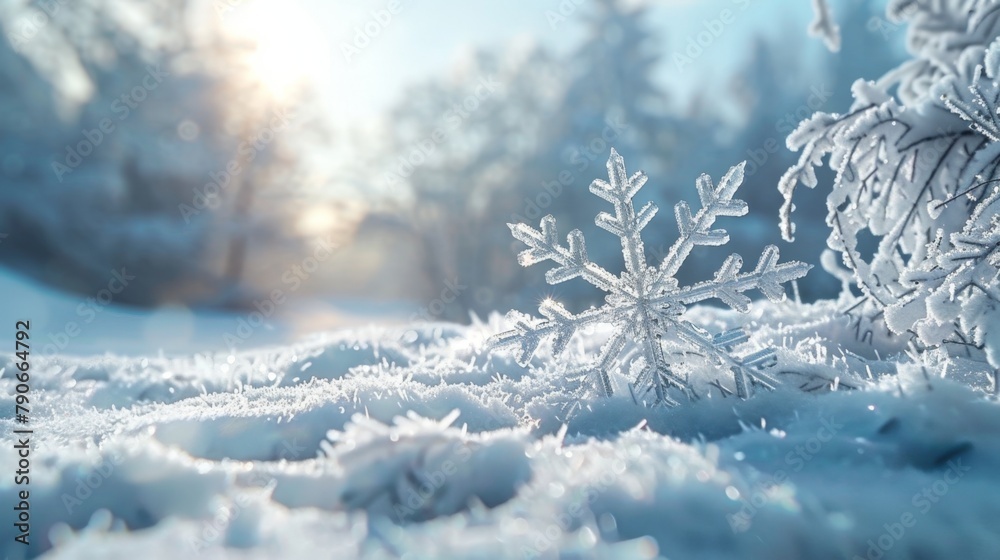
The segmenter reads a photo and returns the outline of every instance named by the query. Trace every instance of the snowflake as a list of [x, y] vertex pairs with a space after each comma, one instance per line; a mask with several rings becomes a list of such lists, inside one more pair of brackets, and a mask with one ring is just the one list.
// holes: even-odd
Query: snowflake
[[[555, 220], [550, 214], [542, 219], [540, 231], [525, 224], [508, 224], [514, 237], [530, 247], [519, 254], [519, 263], [525, 267], [549, 259], [558, 265], [546, 273], [547, 283], [555, 284], [579, 277], [607, 293], [604, 305], [573, 315], [560, 303], [547, 298], [538, 308], [544, 320], [536, 320], [512, 310], [507, 316], [515, 329], [492, 336], [487, 345], [493, 349], [517, 347], [517, 361], [525, 367], [543, 340], [551, 339], [553, 356], [561, 354], [575, 334], [592, 325], [611, 324], [612, 333], [596, 361], [584, 369], [601, 396], [612, 396], [611, 374], [618, 366], [636, 375], [629, 388], [636, 402], [651, 393], [655, 404], [677, 405], [670, 393], [678, 391], [692, 400], [699, 397], [687, 375], [681, 375], [682, 361], [695, 354], [732, 371], [737, 396], [747, 399], [753, 386], [773, 389], [777, 382], [764, 371], [776, 363], [776, 351], [771, 347], [739, 357], [732, 349], [749, 338], [741, 327], [712, 335], [684, 318], [688, 305], [715, 298], [737, 311], [748, 312], [750, 300], [743, 292], [756, 288], [771, 300], [782, 300], [785, 296], [782, 284], [805, 275], [811, 266], [797, 262], [778, 264], [778, 247], [767, 246], [754, 271], [741, 273], [742, 258], [735, 253], [727, 258], [712, 280], [681, 288], [675, 276], [696, 245], [724, 246], [730, 238], [724, 229], [710, 229], [719, 216], [741, 216], [747, 213], [746, 202], [732, 198], [743, 179], [744, 162], [730, 169], [716, 187], [708, 175], [701, 175], [696, 182], [702, 207], [694, 216], [685, 201], [674, 206], [680, 235], [657, 267], [649, 266], [640, 233], [658, 211], [651, 202], [636, 211], [632, 199], [648, 178], [640, 171], [628, 177], [623, 159], [613, 148], [607, 164], [610, 181], [594, 180], [589, 191], [614, 205], [614, 215], [604, 212], [597, 215], [595, 224], [620, 238], [626, 269], [617, 277], [588, 258], [583, 234], [578, 229], [569, 233], [566, 247], [558, 241]], [[725, 396], [734, 393], [717, 380], [711, 384]], [[638, 353], [627, 350], [628, 341], [637, 343]]]

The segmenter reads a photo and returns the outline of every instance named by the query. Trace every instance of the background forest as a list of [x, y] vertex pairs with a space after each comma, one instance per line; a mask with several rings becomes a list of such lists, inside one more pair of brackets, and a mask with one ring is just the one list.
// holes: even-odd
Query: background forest
[[[817, 264], [826, 236], [822, 193], [804, 193], [797, 205], [802, 226], [795, 244], [779, 243], [777, 181], [795, 159], [783, 142], [799, 121], [816, 111], [845, 111], [850, 103], [850, 84], [859, 77], [876, 78], [901, 60], [903, 32], [884, 18], [881, 2], [846, 1], [838, 10], [844, 49], [833, 55], [801, 31], [811, 10], [711, 1], [691, 15], [684, 6], [619, 0], [512, 7], [535, 27], [466, 44], [460, 32], [439, 34], [429, 48], [450, 53], [424, 72], [356, 81], [378, 72], [378, 62], [403, 56], [391, 33], [411, 36], [421, 28], [372, 18], [379, 10], [351, 9], [329, 35], [308, 20], [314, 6], [270, 2], [98, 1], [5, 4], [3, 18], [8, 41], [0, 42], [2, 166], [0, 230], [14, 236], [0, 248], [0, 263], [56, 288], [87, 295], [108, 282], [109, 271], [124, 267], [137, 278], [116, 301], [146, 307], [251, 308], [255, 300], [283, 284], [281, 276], [325, 238], [339, 249], [299, 286], [294, 296], [394, 310], [389, 314], [462, 321], [498, 308], [529, 309], [544, 290], [541, 276], [516, 265], [507, 222], [531, 222], [550, 212], [563, 222], [588, 223], [596, 211], [586, 186], [601, 173], [611, 145], [655, 179], [643, 195], [668, 208], [700, 173], [721, 174], [732, 162], [749, 161], [743, 195], [753, 212], [732, 225], [731, 251], [750, 252], [777, 241], [788, 258]], [[819, 270], [799, 289], [804, 300], [833, 296], [840, 283]], [[592, 305], [599, 293], [561, 285], [556, 295], [574, 305]], [[597, 239], [590, 249], [595, 258], [616, 258], [617, 242]], [[710, 258], [686, 265], [680, 279], [705, 278]], [[651, 239], [670, 239], [672, 224], [652, 224]], [[740, 34], [738, 52], [722, 44], [730, 27]], [[462, 10], [445, 18], [479, 20]], [[429, 314], [427, 302], [442, 300]]]

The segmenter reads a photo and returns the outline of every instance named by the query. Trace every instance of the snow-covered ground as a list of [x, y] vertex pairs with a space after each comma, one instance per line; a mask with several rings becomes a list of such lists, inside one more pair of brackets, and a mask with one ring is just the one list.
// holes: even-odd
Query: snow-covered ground
[[[570, 346], [563, 358], [553, 360], [544, 347], [527, 369], [507, 357], [482, 351], [486, 338], [506, 327], [498, 316], [471, 326], [428, 324], [332, 331], [303, 342], [237, 350], [171, 356], [38, 356], [32, 363], [31, 545], [16, 544], [13, 522], [2, 523], [2, 553], [8, 558], [478, 558], [995, 558], [1000, 546], [1000, 409], [983, 365], [952, 361], [947, 368], [911, 364], [884, 341], [860, 345], [831, 301], [811, 305], [758, 302], [748, 316], [701, 306], [688, 311], [694, 323], [709, 327], [749, 325], [750, 345], [772, 344], [779, 349], [779, 389], [743, 401], [717, 394], [671, 409], [637, 407], [624, 390], [609, 399], [575, 397], [565, 372], [600, 346], [600, 332]], [[1, 380], [3, 410], [14, 410], [13, 356], [7, 355]], [[3, 465], [17, 464], [12, 418], [4, 415]], [[0, 478], [0, 503], [18, 503], [12, 475]]]
[[116, 292], [126, 289], [130, 274], [127, 267], [110, 273], [108, 287], [87, 296], [65, 293], [39, 284], [4, 267], [0, 267], [0, 291], [4, 299], [0, 318], [12, 325], [18, 320], [28, 319], [36, 337], [33, 354], [91, 355], [107, 353], [136, 356], [187, 354], [195, 352], [212, 352], [232, 348], [251, 348], [294, 341], [318, 330], [365, 324], [375, 320], [382, 324], [399, 323], [415, 306], [402, 303], [373, 303], [344, 300], [336, 301], [290, 300], [279, 306], [262, 306], [267, 316], [256, 309], [229, 312], [194, 310], [183, 307], [165, 307], [153, 311], [121, 305], [116, 300]]

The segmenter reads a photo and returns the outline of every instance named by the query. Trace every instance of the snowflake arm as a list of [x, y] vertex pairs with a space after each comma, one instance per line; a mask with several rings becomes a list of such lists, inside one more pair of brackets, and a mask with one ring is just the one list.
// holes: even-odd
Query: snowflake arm
[[766, 348], [741, 358], [732, 356], [729, 351], [733, 346], [747, 341], [749, 337], [743, 329], [735, 329], [708, 337], [691, 325], [671, 319], [680, 337], [693, 346], [697, 347], [718, 362], [732, 370], [738, 398], [749, 398], [750, 392], [747, 387], [747, 377], [752, 385], [773, 391], [779, 383], [762, 370], [776, 364], [776, 351], [772, 348]]
[[641, 231], [655, 215], [658, 209], [651, 201], [636, 213], [632, 200], [634, 196], [647, 180], [645, 173], [637, 172], [628, 178], [622, 157], [613, 148], [607, 166], [610, 181], [594, 180], [589, 189], [592, 193], [613, 204], [615, 208], [615, 217], [603, 211], [595, 219], [596, 225], [620, 238], [627, 271], [632, 277], [637, 278], [644, 274], [647, 267], [643, 244], [640, 235]]
[[743, 180], [745, 161], [729, 170], [717, 187], [713, 186], [711, 178], [705, 173], [695, 181], [702, 207], [693, 217], [688, 203], [681, 201], [675, 205], [675, 213], [680, 236], [671, 247], [659, 268], [660, 274], [664, 277], [674, 277], [694, 247], [699, 245], [714, 246], [725, 245], [729, 240], [727, 232], [721, 229], [710, 230], [716, 219], [721, 216], [737, 217], [745, 215], [748, 210], [746, 202], [732, 198]]
[[771, 245], [766, 247], [753, 271], [739, 274], [743, 261], [739, 254], [730, 255], [711, 281], [702, 282], [656, 298], [654, 303], [675, 303], [691, 304], [713, 298], [717, 298], [733, 309], [742, 312], [748, 312], [750, 300], [743, 292], [756, 288], [771, 301], [781, 301], [786, 296], [782, 284], [804, 276], [812, 266], [799, 262], [777, 264], [780, 250], [775, 246]]
[[546, 274], [546, 280], [551, 284], [560, 283], [577, 277], [581, 277], [600, 289], [607, 291], [612, 289], [616, 282], [615, 276], [598, 265], [590, 261], [587, 255], [584, 237], [580, 230], [574, 230], [567, 236], [568, 248], [561, 246], [557, 238], [556, 222], [553, 216], [547, 215], [541, 220], [541, 230], [537, 230], [525, 224], [508, 224], [514, 238], [525, 243], [529, 248], [518, 255], [518, 263], [526, 267], [545, 260], [551, 260], [561, 266], [549, 270]]
[[492, 336], [488, 341], [488, 346], [495, 349], [517, 347], [517, 360], [520, 365], [526, 366], [542, 341], [547, 338], [552, 338], [553, 354], [558, 355], [563, 351], [574, 334], [587, 325], [603, 321], [603, 317], [599, 309], [593, 309], [574, 315], [558, 302], [548, 299], [539, 306], [539, 312], [547, 319], [539, 322], [531, 323], [526, 315], [511, 311], [506, 318], [514, 324], [514, 329]]

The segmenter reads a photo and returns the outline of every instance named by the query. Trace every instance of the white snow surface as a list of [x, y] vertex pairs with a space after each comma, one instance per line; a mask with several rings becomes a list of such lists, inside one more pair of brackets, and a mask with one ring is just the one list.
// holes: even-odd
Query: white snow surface
[[[711, 330], [745, 326], [753, 344], [778, 348], [780, 387], [743, 401], [716, 395], [670, 409], [635, 406], [625, 389], [608, 398], [575, 399], [565, 375], [598, 351], [607, 333], [582, 337], [555, 359], [544, 345], [526, 368], [509, 356], [482, 351], [487, 337], [511, 326], [497, 315], [472, 325], [432, 324], [341, 330], [291, 345], [173, 356], [39, 356], [31, 361], [31, 545], [17, 544], [12, 522], [0, 523], [4, 558], [543, 558], [994, 558], [1000, 547], [1000, 410], [984, 364], [959, 360], [915, 365], [887, 340], [858, 344], [834, 301], [810, 304], [760, 302], [746, 315], [705, 306], [688, 310], [691, 321]], [[13, 354], [2, 362], [3, 464], [15, 466]], [[18, 501], [12, 472], [0, 477], [0, 502], [8, 509]], [[627, 371], [611, 380], [621, 388]]]

